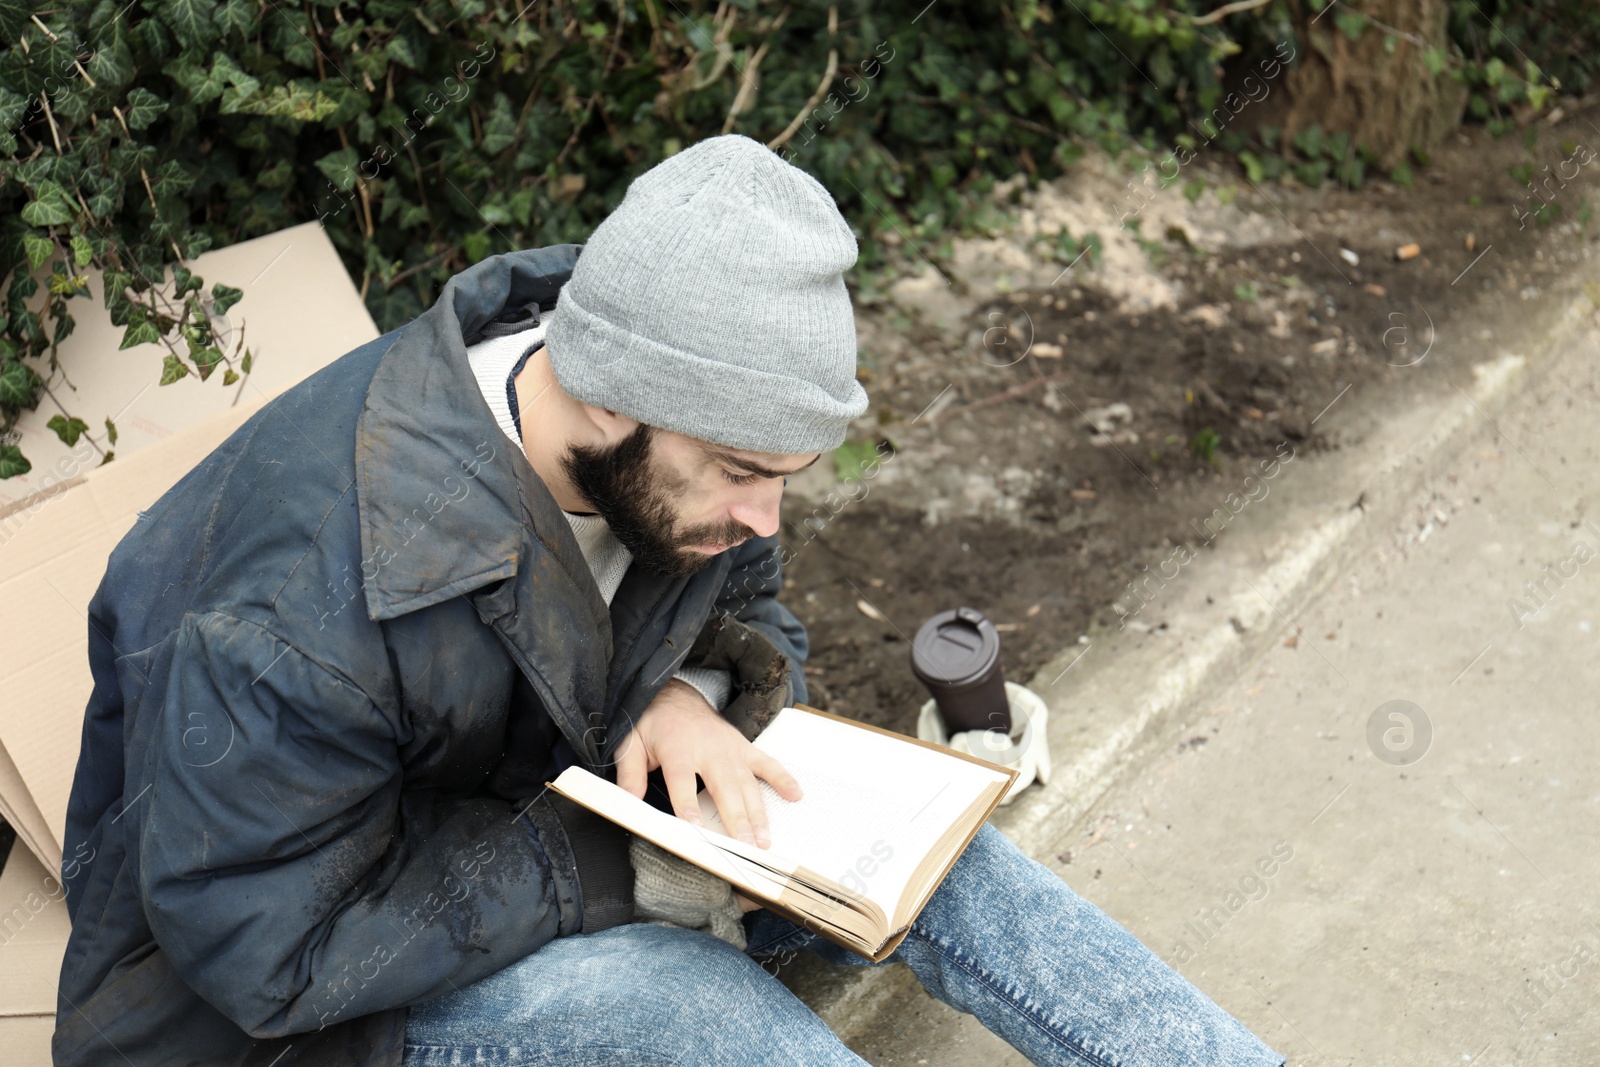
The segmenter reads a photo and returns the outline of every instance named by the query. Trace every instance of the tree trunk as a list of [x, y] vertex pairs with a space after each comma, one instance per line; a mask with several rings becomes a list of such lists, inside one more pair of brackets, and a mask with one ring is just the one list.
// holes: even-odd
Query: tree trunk
[[[1285, 89], [1290, 105], [1284, 121], [1285, 141], [1312, 125], [1319, 125], [1325, 134], [1348, 133], [1353, 143], [1373, 151], [1386, 171], [1405, 161], [1408, 150], [1429, 151], [1459, 124], [1467, 98], [1466, 90], [1443, 72], [1433, 75], [1422, 57], [1428, 48], [1447, 50], [1448, 0], [1360, 0], [1359, 5], [1334, 3], [1322, 13], [1309, 11], [1296, 4], [1295, 23], [1301, 50], [1300, 62], [1286, 74]], [[1337, 18], [1357, 14], [1371, 17], [1354, 42], [1336, 23]], [[1386, 39], [1393, 42], [1392, 54], [1386, 47]]]

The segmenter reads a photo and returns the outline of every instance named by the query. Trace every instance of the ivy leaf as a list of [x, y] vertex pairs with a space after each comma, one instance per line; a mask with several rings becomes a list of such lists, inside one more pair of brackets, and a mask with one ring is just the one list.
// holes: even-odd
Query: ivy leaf
[[1246, 168], [1248, 179], [1257, 184], [1265, 180], [1265, 172], [1263, 163], [1255, 154], [1249, 151], [1243, 151], [1238, 154], [1238, 159]]
[[487, 156], [498, 155], [501, 151], [515, 142], [516, 120], [508, 97], [504, 93], [496, 92], [489, 116], [483, 125], [482, 151]]
[[13, 359], [5, 362], [0, 368], [0, 405], [9, 408], [30, 407], [33, 402], [35, 385], [34, 380], [35, 376], [26, 365]]
[[1361, 35], [1368, 23], [1367, 17], [1356, 13], [1342, 12], [1334, 16], [1334, 20], [1339, 29], [1352, 41], [1356, 41]]
[[203, 48], [216, 38], [218, 30], [211, 16], [211, 9], [214, 5], [203, 0], [163, 0], [158, 7], [159, 14], [185, 48]]
[[299, 68], [309, 70], [315, 67], [315, 50], [308, 35], [312, 32], [309, 17], [305, 12], [297, 10], [286, 11], [279, 7], [279, 17], [267, 21], [270, 51]]
[[338, 109], [338, 102], [321, 91], [311, 90], [301, 83], [296, 82], [274, 87], [269, 91], [235, 101], [224, 99], [221, 113], [239, 113], [286, 118], [302, 122], [319, 122]]
[[74, 206], [65, 189], [56, 181], [46, 180], [40, 183], [35, 199], [22, 208], [21, 214], [23, 221], [33, 226], [63, 225], [72, 221], [76, 213]]
[[118, 438], [118, 432], [111, 417], [106, 417], [105, 423], [109, 445], [115, 446]]
[[225, 371], [222, 382], [224, 386], [230, 386], [239, 380], [239, 374], [230, 368]]
[[12, 281], [7, 294], [8, 302], [15, 304], [21, 303], [36, 292], [38, 288], [38, 279], [32, 274], [18, 271], [13, 273]]
[[42, 341], [44, 335], [41, 327], [38, 312], [26, 311], [20, 314], [15, 315], [12, 331], [14, 335], [30, 343]]
[[19, 0], [0, 0], [0, 39], [9, 43], [17, 40], [28, 21], [33, 5]]
[[[75, 329], [75, 319], [61, 307], [56, 312], [56, 329], [51, 343], [55, 346], [59, 346]], [[88, 277], [81, 275], [73, 277], [74, 293], [81, 288], [87, 294], [86, 282]]]
[[179, 85], [187, 92], [189, 105], [201, 105], [210, 103], [222, 95], [225, 87], [225, 81], [215, 70], [207, 71], [191, 59], [183, 59], [169, 64], [165, 71], [166, 75]]
[[246, 0], [228, 0], [216, 6], [211, 17], [221, 32], [226, 35], [230, 33], [245, 34], [254, 27], [259, 16], [257, 5]]
[[13, 445], [0, 446], [0, 479], [6, 479], [26, 474], [31, 468], [31, 462], [24, 457], [20, 449]]
[[182, 163], [174, 159], [169, 159], [151, 173], [151, 183], [158, 198], [183, 195], [194, 183], [194, 176]]
[[102, 219], [108, 218], [115, 215], [122, 202], [123, 196], [121, 187], [107, 189], [90, 195], [86, 200], [86, 204], [92, 216]]
[[384, 50], [387, 55], [398, 63], [410, 69], [415, 70], [419, 69], [417, 58], [410, 42], [402, 35], [397, 34], [389, 40], [385, 46]]
[[870, 441], [848, 441], [836, 448], [832, 454], [836, 476], [842, 481], [860, 480], [864, 472], [877, 465], [879, 455], [877, 445]]
[[74, 235], [71, 240], [74, 261], [77, 266], [86, 266], [91, 260], [94, 254], [93, 246], [84, 235]]
[[128, 107], [124, 116], [130, 129], [141, 130], [150, 127], [170, 105], [145, 88], [139, 87], [131, 91], [128, 96]]
[[228, 54], [218, 51], [213, 55], [213, 77], [219, 77], [242, 96], [248, 96], [257, 92], [260, 87], [259, 81], [244, 70]]
[[125, 305], [129, 303], [125, 290], [131, 286], [132, 278], [131, 272], [112, 269], [104, 272], [102, 276], [102, 284], [107, 308], [118, 304]]
[[190, 369], [179, 357], [169, 354], [164, 357], [162, 373], [158, 385], [165, 386], [173, 383], [190, 374]]
[[271, 167], [256, 172], [254, 176], [254, 183], [259, 187], [265, 189], [285, 190], [289, 188], [295, 179], [295, 169], [288, 158], [283, 158]]
[[330, 40], [336, 50], [340, 52], [349, 52], [352, 42], [360, 43], [361, 37], [368, 26], [364, 18], [346, 19], [346, 20], [332, 29]]
[[157, 343], [160, 339], [160, 334], [155, 325], [146, 318], [129, 326], [119, 347], [119, 351], [141, 344]]
[[195, 351], [192, 356], [194, 360], [199, 378], [203, 381], [207, 380], [217, 364], [223, 359], [223, 353], [215, 347], [208, 347]]
[[89, 427], [87, 423], [76, 417], [69, 418], [58, 414], [49, 419], [46, 427], [55, 432], [60, 439], [69, 447], [75, 446], [81, 435], [88, 431]]
[[136, 65], [131, 51], [123, 34], [116, 33], [113, 40], [103, 46], [94, 48], [92, 55], [83, 61], [83, 65], [100, 87], [115, 92], [119, 91], [132, 80], [136, 72]]
[[241, 363], [241, 371], [245, 374], [250, 374], [253, 360], [251, 352], [247, 349], [244, 353]]
[[315, 165], [337, 190], [342, 192], [352, 188], [355, 182], [355, 169], [360, 162], [359, 158], [353, 146], [348, 146], [329, 153], [316, 160]]
[[24, 247], [31, 268], [35, 270], [56, 250], [54, 242], [30, 232], [23, 234]]
[[203, 287], [203, 278], [197, 277], [187, 268], [181, 265], [173, 266], [173, 280], [176, 286], [173, 297], [181, 297], [190, 291], [197, 291]]
[[213, 315], [223, 315], [239, 301], [243, 295], [242, 290], [224, 285], [220, 283], [215, 283], [212, 288], [213, 306]]
[[[0, 128], [13, 129], [19, 124], [31, 103], [30, 99], [4, 86], [0, 86]], [[0, 0], [1, 11], [9, 0]]]

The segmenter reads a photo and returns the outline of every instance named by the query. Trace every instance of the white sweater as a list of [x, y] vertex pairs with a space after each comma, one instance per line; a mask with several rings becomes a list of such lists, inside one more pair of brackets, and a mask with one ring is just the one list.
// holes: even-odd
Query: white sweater
[[[486, 402], [506, 437], [521, 451], [524, 447], [509, 406], [506, 385], [512, 369], [525, 353], [543, 339], [544, 328], [543, 324], [508, 336], [488, 339], [467, 348], [468, 360]], [[603, 599], [609, 605], [632, 560], [631, 553], [613, 534], [609, 526], [600, 515], [567, 512], [563, 510]], [[731, 688], [729, 671], [711, 668], [682, 668], [674, 674], [699, 690], [713, 707], [722, 710]], [[530, 398], [518, 398], [523, 404]]]

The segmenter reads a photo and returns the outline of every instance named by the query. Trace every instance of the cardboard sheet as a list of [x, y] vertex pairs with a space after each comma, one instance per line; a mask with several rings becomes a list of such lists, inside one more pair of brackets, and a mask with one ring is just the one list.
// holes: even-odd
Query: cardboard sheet
[[61, 883], [18, 840], [0, 876], [0, 980], [0, 1060], [15, 1067], [50, 1067], [50, 1040], [54, 1027], [57, 982], [70, 927]]
[[6, 977], [0, 984], [0, 1018], [47, 1014], [53, 1018], [55, 1012], [57, 980], [70, 927], [61, 882], [18, 842], [0, 875], [0, 974]]

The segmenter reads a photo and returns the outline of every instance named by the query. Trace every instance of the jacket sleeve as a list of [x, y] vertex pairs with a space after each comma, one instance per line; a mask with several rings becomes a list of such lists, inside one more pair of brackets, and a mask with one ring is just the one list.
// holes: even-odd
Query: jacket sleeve
[[150, 929], [183, 980], [248, 1033], [265, 1038], [317, 1030], [331, 1023], [437, 996], [499, 970], [557, 937], [589, 930], [585, 894], [631, 900], [632, 874], [623, 837], [619, 855], [573, 846], [592, 827], [544, 794], [529, 803], [402, 789], [398, 722], [358, 687], [256, 623], [213, 612], [188, 616], [180, 627], [141, 768], [148, 790], [140, 814], [140, 890]]
[[794, 702], [805, 703], [808, 696], [802, 667], [810, 650], [806, 628], [792, 612], [777, 599], [783, 585], [782, 571], [783, 551], [775, 534], [749, 540], [734, 550], [727, 578], [714, 607], [714, 614], [728, 613], [769, 637], [789, 662]]

